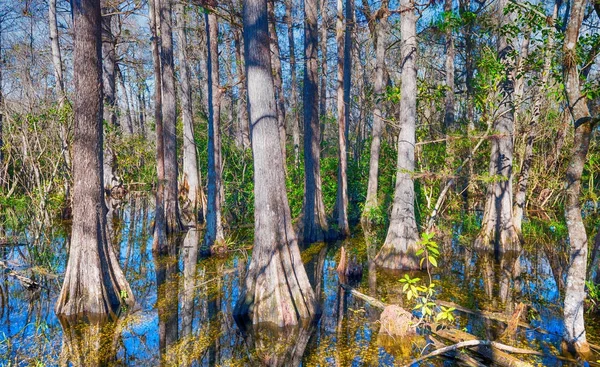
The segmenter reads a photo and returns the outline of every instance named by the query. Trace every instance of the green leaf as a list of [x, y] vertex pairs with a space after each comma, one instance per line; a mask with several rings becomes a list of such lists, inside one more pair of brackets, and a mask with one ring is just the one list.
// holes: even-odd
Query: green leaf
[[428, 258], [430, 263], [435, 267], [437, 267], [438, 266], [437, 261], [434, 256], [429, 256]]

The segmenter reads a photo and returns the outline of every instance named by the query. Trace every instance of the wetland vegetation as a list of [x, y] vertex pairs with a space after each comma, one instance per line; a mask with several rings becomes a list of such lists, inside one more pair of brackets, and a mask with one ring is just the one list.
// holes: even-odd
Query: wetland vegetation
[[563, 366], [600, 366], [600, 31], [600, 3], [596, 0], [545, 1], [527, 0], [336, 0], [23, 0], [0, 3], [0, 366]]

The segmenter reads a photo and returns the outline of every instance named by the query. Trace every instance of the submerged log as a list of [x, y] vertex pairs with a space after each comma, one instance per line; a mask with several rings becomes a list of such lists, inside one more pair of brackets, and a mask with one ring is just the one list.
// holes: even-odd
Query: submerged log
[[[486, 365], [482, 363], [470, 355], [466, 353], [458, 352], [455, 350], [447, 351], [441, 354], [448, 358], [452, 358], [460, 361], [468, 367], [486, 367]], [[438, 349], [446, 347], [446, 345], [432, 336], [429, 337], [433, 345]], [[414, 360], [412, 363], [414, 364]]]

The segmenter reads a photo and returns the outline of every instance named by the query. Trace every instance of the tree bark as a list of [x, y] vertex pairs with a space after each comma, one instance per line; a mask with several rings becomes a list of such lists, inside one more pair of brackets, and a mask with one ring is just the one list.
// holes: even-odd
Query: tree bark
[[123, 130], [123, 132], [133, 136], [134, 133], [133, 116], [132, 116], [130, 103], [129, 94], [127, 90], [127, 85], [123, 71], [117, 63], [116, 71], [119, 77], [119, 82], [123, 97], [125, 105], [125, 111], [124, 115], [127, 127], [127, 130]]
[[286, 135], [285, 112], [285, 103], [283, 91], [282, 72], [279, 42], [276, 27], [276, 20], [274, 10], [274, 0], [268, 1], [269, 25], [269, 31], [271, 55], [273, 71], [276, 103], [281, 147], [284, 159], [286, 163]]
[[[185, 12], [185, 6], [181, 3], [177, 3], [175, 10], [177, 26], [178, 54], [178, 58], [180, 70], [180, 85], [181, 91], [180, 96], [183, 127], [183, 185], [187, 190], [187, 200], [190, 204], [190, 208], [193, 214], [194, 224], [198, 219], [200, 213], [204, 213], [204, 206], [202, 200], [203, 196], [200, 173], [198, 166], [197, 152], [194, 134], [194, 128], [191, 87], [190, 84], [190, 73], [187, 54], [187, 42]], [[202, 214], [202, 218], [206, 217]]]
[[526, 138], [526, 144], [521, 169], [519, 175], [513, 210], [514, 216], [514, 225], [519, 234], [522, 230], [522, 224], [526, 203], [528, 182], [534, 156], [533, 147], [535, 139], [535, 127], [537, 126], [541, 113], [542, 104], [546, 90], [548, 82], [554, 49], [554, 24], [557, 17], [558, 9], [558, 3], [555, 2], [553, 13], [548, 25], [550, 28], [548, 35], [548, 42], [544, 54], [544, 65], [538, 90], [534, 98], [532, 114], [529, 123]]
[[[454, 106], [455, 102], [455, 97], [454, 93], [455, 85], [454, 79], [455, 73], [454, 57], [455, 59], [455, 50], [452, 25], [447, 24], [446, 35], [445, 34], [446, 52], [445, 66], [446, 74], [446, 92], [444, 104], [445, 104], [444, 127], [447, 132], [454, 132], [455, 128], [455, 110]], [[453, 9], [452, 0], [445, 0], [444, 7], [444, 12], [447, 18], [451, 16]]]
[[317, 19], [317, 5], [316, 0], [305, 0], [305, 26], [304, 45], [305, 51], [304, 100], [303, 106], [304, 110], [304, 122], [305, 190], [304, 195], [303, 238], [304, 242], [309, 243], [324, 240], [327, 225], [322, 194], [322, 187], [320, 169], [320, 129], [318, 105], [318, 77], [317, 52], [318, 42]]
[[[320, 0], [321, 20], [321, 29], [320, 43], [319, 45], [321, 54], [321, 58], [320, 62], [321, 66], [320, 89], [320, 94], [318, 95], [319, 101], [319, 116], [324, 118], [327, 114], [327, 88], [328, 66], [328, 49], [327, 45], [328, 39], [328, 26], [329, 22], [328, 11], [328, 0]], [[316, 34], [314, 38], [317, 38]], [[324, 125], [320, 126], [323, 128]]]
[[416, 65], [417, 51], [415, 1], [411, 0], [401, 0], [400, 4], [401, 18], [401, 51], [402, 69], [401, 74], [400, 129], [398, 140], [398, 154], [396, 183], [392, 211], [390, 217], [390, 223], [385, 242], [374, 261], [380, 266], [389, 269], [419, 269], [420, 265], [416, 254], [419, 235], [415, 218], [415, 195], [414, 184], [412, 176], [415, 168], [416, 121], [417, 107], [416, 102], [417, 92], [417, 72]]
[[245, 60], [242, 48], [242, 37], [239, 30], [236, 30], [234, 34], [235, 40], [235, 48], [238, 78], [240, 82], [238, 92], [238, 111], [239, 109], [238, 118], [239, 140], [239, 144], [244, 150], [251, 149], [248, 114], [247, 99], [247, 93], [244, 68], [245, 70]]
[[[511, 54], [514, 48], [508, 41], [505, 35], [501, 34], [498, 38], [498, 52], [499, 58], [504, 66], [505, 74], [500, 86], [501, 100], [498, 111], [498, 116], [493, 122], [493, 128], [496, 133], [491, 142], [491, 152], [489, 170], [489, 175], [494, 177], [494, 181], [488, 185], [486, 201], [482, 223], [482, 228], [474, 244], [475, 248], [489, 250], [493, 249], [499, 252], [517, 251], [521, 249], [520, 234], [514, 227], [512, 207], [513, 195], [512, 178], [513, 174], [514, 132], [514, 104], [513, 97], [515, 81], [515, 59]], [[502, 15], [501, 25], [510, 24], [513, 20], [513, 14]], [[502, 0], [499, 6], [500, 15], [505, 8], [508, 0]]]
[[285, 175], [283, 158], [280, 147], [271, 63], [269, 55], [269, 41], [267, 13], [267, 0], [249, 0], [244, 2], [244, 39], [250, 116], [255, 173], [254, 177], [255, 189], [255, 238], [251, 261], [242, 293], [234, 311], [235, 318], [239, 320], [249, 317], [254, 325], [265, 322], [282, 326], [295, 325], [301, 322], [313, 319], [318, 309], [316, 299], [302, 263], [295, 233], [292, 227], [290, 211], [285, 186]]
[[570, 112], [574, 122], [575, 133], [571, 157], [566, 174], [566, 192], [565, 215], [569, 235], [570, 253], [564, 304], [564, 314], [565, 330], [563, 338], [569, 351], [586, 356], [590, 354], [590, 348], [586, 338], [584, 315], [585, 286], [588, 249], [586, 230], [582, 219], [580, 199], [581, 183], [581, 178], [589, 148], [593, 124], [587, 104], [587, 99], [581, 92], [577, 64], [576, 47], [587, 1], [583, 0], [574, 0], [571, 4], [571, 13], [566, 29], [563, 50], [564, 55], [563, 66], [563, 72], [565, 76], [565, 89]]
[[177, 140], [176, 137], [176, 100], [174, 66], [173, 49], [172, 14], [172, 0], [156, 0], [160, 5], [159, 9], [160, 33], [160, 53], [162, 88], [162, 111], [164, 142], [165, 202], [165, 221], [167, 233], [177, 233], [183, 229], [179, 213], [178, 194]]
[[115, 315], [123, 305], [133, 306], [134, 300], [133, 295], [113, 250], [107, 238], [106, 225], [107, 208], [105, 204], [102, 169], [103, 151], [102, 109], [103, 105], [101, 48], [101, 16], [99, 0], [73, 0], [73, 7], [75, 99], [74, 103], [75, 125], [75, 133], [73, 150], [75, 157], [73, 169], [74, 180], [73, 203], [73, 219], [70, 251], [63, 284], [55, 309], [57, 315], [70, 316], [87, 314], [100, 316]]
[[208, 51], [207, 63], [208, 87], [208, 106], [209, 110], [208, 129], [208, 187], [207, 210], [207, 224], [204, 242], [201, 249], [201, 254], [205, 256], [210, 254], [211, 248], [215, 245], [220, 246], [224, 244], [224, 237], [221, 214], [221, 207], [222, 203], [221, 198], [222, 173], [220, 117], [220, 108], [221, 92], [219, 83], [218, 42], [218, 25], [216, 16], [213, 11], [205, 16]]
[[294, 25], [292, 12], [293, 8], [293, 0], [286, 0], [286, 14], [285, 12], [288, 36], [289, 52], [290, 74], [290, 108], [290, 113], [292, 120], [292, 138], [294, 153], [294, 158], [295, 166], [297, 167], [299, 163], [300, 128], [299, 123], [298, 103], [297, 86], [298, 85], [296, 73], [295, 43], [294, 32]]
[[[336, 38], [337, 46], [337, 107], [338, 129], [339, 155], [338, 178], [336, 205], [337, 220], [339, 235], [344, 238], [350, 234], [348, 219], [348, 195], [347, 172], [347, 134], [348, 114], [346, 110], [348, 108], [350, 85], [345, 85], [350, 83], [350, 72], [350, 52], [345, 53], [346, 47], [351, 48], [351, 28], [347, 25], [352, 23], [352, 19], [346, 20], [347, 26], [344, 33], [344, 21], [343, 4], [342, 0], [337, 0]], [[346, 6], [349, 8], [350, 1], [346, 1]], [[348, 39], [348, 45], [346, 45], [346, 39]]]
[[52, 60], [53, 64], [56, 83], [59, 94], [60, 92], [60, 97], [61, 101], [66, 97], [65, 94], [64, 81], [63, 77], [62, 60], [60, 49], [59, 37], [57, 20], [56, 9], [56, 4], [57, 0], [49, 0], [49, 27], [51, 44]]
[[[116, 38], [113, 33], [112, 20], [113, 22], [113, 15], [107, 15], [114, 12], [114, 8], [108, 4], [106, 0], [102, 0], [102, 12], [108, 14], [102, 16], [102, 52], [104, 104], [103, 117], [107, 124], [118, 131], [119, 123], [117, 116], [116, 89]], [[114, 154], [112, 148], [113, 143], [110, 134], [105, 144], [104, 175], [104, 184], [106, 189], [110, 190], [119, 183], [115, 171], [115, 163]]]
[[373, 111], [373, 115], [372, 138], [370, 150], [369, 172], [366, 199], [362, 215], [363, 222], [370, 223], [370, 212], [379, 206], [378, 199], [378, 184], [379, 160], [381, 145], [381, 139], [384, 127], [383, 118], [383, 109], [382, 96], [384, 92], [385, 85], [384, 84], [387, 31], [388, 23], [388, 1], [384, 0], [381, 5], [379, 21], [376, 27], [376, 32], [377, 36], [375, 41], [376, 63], [374, 88], [373, 92], [376, 99]]
[[165, 181], [164, 160], [164, 138], [162, 114], [162, 86], [160, 56], [159, 47], [157, 14], [158, 0], [150, 0], [149, 9], [150, 28], [152, 33], [152, 51], [154, 68], [154, 114], [156, 130], [156, 140], [157, 180], [156, 195], [155, 218], [153, 240], [153, 253], [164, 253], [166, 250], [166, 230], [164, 204], [164, 185]]

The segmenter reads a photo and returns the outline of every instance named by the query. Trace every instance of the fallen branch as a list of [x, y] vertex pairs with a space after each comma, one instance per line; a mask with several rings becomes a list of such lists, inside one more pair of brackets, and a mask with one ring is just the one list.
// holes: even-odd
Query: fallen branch
[[[455, 303], [440, 300], [436, 300], [436, 304], [440, 306], [448, 307], [452, 307], [461, 312], [480, 317], [508, 324], [510, 320], [508, 316], [498, 313], [488, 311], [480, 310], [473, 310], [462, 306]], [[548, 332], [542, 329], [535, 328], [528, 323], [522, 321], [518, 321], [518, 326], [528, 329], [534, 330], [542, 334], [548, 334]]]
[[41, 285], [37, 282], [31, 279], [20, 274], [16, 271], [9, 268], [7, 264], [3, 261], [0, 261], [0, 267], [6, 269], [7, 269], [7, 273], [8, 275], [13, 277], [20, 281], [26, 288], [30, 289], [34, 289], [41, 288]]
[[[450, 351], [442, 354], [446, 357], [459, 360], [463, 363], [468, 367], [486, 367], [486, 365], [482, 363], [470, 355], [466, 353], [460, 353], [462, 352], [457, 353], [456, 351]], [[444, 348], [446, 345], [432, 336], [429, 337], [435, 347], [439, 349]]]
[[488, 346], [493, 347], [498, 349], [510, 351], [514, 353], [531, 354], [538, 354], [536, 352], [529, 350], [518, 348], [511, 347], [507, 345], [487, 340], [468, 340], [449, 346], [438, 349], [433, 352], [421, 357], [414, 360], [409, 364], [408, 364], [403, 367], [409, 367], [414, 364], [420, 362], [429, 358], [433, 357], [463, 348], [467, 347], [482, 346]]

